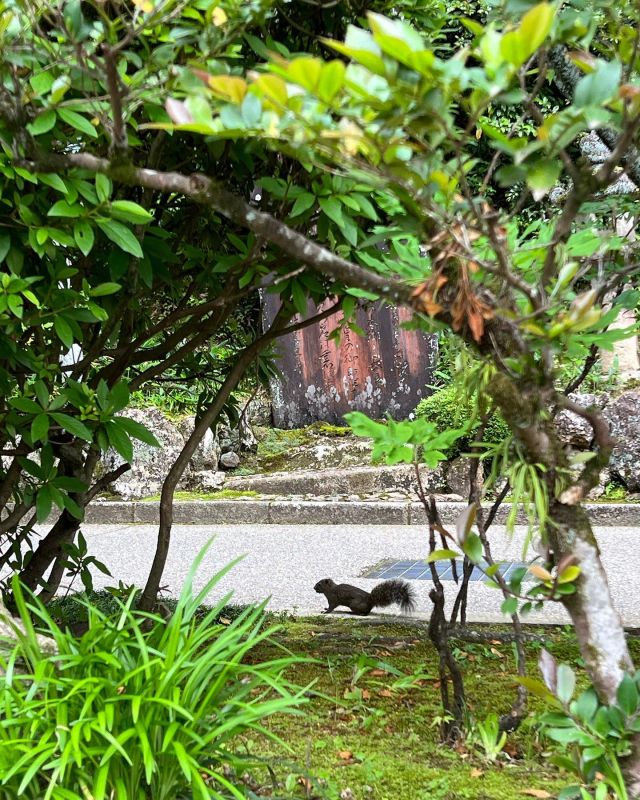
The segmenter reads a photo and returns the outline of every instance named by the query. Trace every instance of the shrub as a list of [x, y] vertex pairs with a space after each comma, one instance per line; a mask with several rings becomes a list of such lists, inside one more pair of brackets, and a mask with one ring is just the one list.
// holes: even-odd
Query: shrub
[[[231, 595], [225, 597], [202, 618], [195, 614], [206, 596], [232, 565], [217, 573], [195, 597], [191, 585], [204, 551], [199, 553], [172, 616], [166, 621], [154, 615], [143, 615], [132, 610], [134, 592], [113, 617], [89, 606], [89, 630], [79, 640], [60, 628], [37, 600], [26, 600], [18, 581], [14, 582], [15, 601], [26, 630], [8, 656], [0, 656], [2, 717], [0, 728], [0, 797], [30, 800], [112, 800], [177, 800], [181, 798], [244, 798], [244, 794], [225, 777], [224, 764], [240, 767], [241, 758], [234, 750], [234, 739], [245, 730], [263, 731], [262, 720], [276, 712], [291, 711], [304, 700], [304, 693], [284, 680], [282, 670], [299, 659], [290, 655], [253, 665], [245, 659], [255, 645], [271, 635], [275, 629], [263, 629], [264, 605], [246, 607], [234, 620], [215, 623]], [[59, 653], [46, 655], [39, 647], [34, 624], [55, 640]]]
[[[465, 402], [461, 397], [461, 393], [456, 385], [450, 385], [439, 389], [432, 394], [420, 401], [415, 410], [415, 414], [426, 419], [436, 425], [439, 433], [449, 429], [458, 428], [473, 419], [474, 413], [474, 405], [473, 400]], [[502, 418], [497, 414], [493, 414], [488, 420], [482, 440], [489, 443], [499, 443], [510, 437], [509, 428]], [[474, 438], [473, 432], [457, 441], [449, 450], [449, 457], [452, 459], [469, 450]], [[480, 425], [476, 423], [474, 430]]]

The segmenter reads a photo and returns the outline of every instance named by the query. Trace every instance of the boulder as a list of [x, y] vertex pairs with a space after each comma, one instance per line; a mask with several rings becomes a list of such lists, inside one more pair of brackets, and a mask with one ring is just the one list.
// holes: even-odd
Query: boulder
[[[579, 449], [588, 449], [593, 438], [593, 432], [590, 424], [583, 417], [565, 409], [557, 414], [554, 421], [558, 435], [563, 444]], [[584, 407], [596, 406], [603, 409], [606, 405], [608, 398], [604, 395], [598, 395], [590, 393], [575, 393], [570, 395], [570, 399]]]
[[234, 469], [240, 465], [240, 457], [234, 451], [230, 451], [222, 454], [220, 458], [220, 465], [225, 469]]
[[225, 473], [221, 471], [213, 471], [205, 470], [192, 473], [190, 479], [190, 488], [200, 491], [215, 491], [221, 489], [225, 481]]
[[[463, 457], [459, 457], [452, 460], [447, 466], [445, 476], [446, 484], [448, 491], [461, 496], [465, 501], [468, 500], [470, 493], [470, 483], [469, 476], [470, 462], [468, 458]], [[483, 484], [482, 469], [480, 465], [477, 476], [477, 480], [479, 484], [478, 488], [481, 489]]]
[[270, 427], [272, 423], [272, 416], [271, 399], [268, 392], [264, 390], [260, 390], [249, 401], [245, 412], [245, 416], [250, 424], [265, 427]]
[[[156, 448], [134, 439], [133, 444], [134, 456], [131, 469], [111, 484], [111, 490], [125, 500], [134, 500], [158, 493], [168, 472], [184, 445], [184, 439], [177, 427], [155, 408], [133, 409], [124, 410], [123, 415], [146, 426], [159, 441], [160, 447]], [[102, 462], [102, 471], [107, 472], [116, 468], [125, 461], [115, 450], [109, 450], [104, 456]], [[186, 484], [186, 478], [180, 483], [180, 488]]]
[[640, 491], [640, 388], [635, 388], [624, 392], [610, 402], [604, 411], [604, 415], [610, 424], [611, 432], [617, 443], [613, 451], [609, 466], [612, 476], [620, 480], [630, 492]]
[[[217, 436], [212, 430], [208, 429], [190, 461], [190, 466], [194, 472], [217, 470], [221, 452], [220, 444]], [[195, 416], [191, 415], [180, 420], [177, 424], [179, 430], [186, 442], [193, 430], [195, 422]]]

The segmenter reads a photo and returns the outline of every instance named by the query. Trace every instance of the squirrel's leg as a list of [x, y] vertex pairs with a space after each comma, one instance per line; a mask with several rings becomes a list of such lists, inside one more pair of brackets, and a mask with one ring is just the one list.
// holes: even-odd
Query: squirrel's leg
[[336, 605], [332, 605], [330, 604], [326, 609], [322, 611], [323, 614], [327, 614], [332, 612], [336, 607]]

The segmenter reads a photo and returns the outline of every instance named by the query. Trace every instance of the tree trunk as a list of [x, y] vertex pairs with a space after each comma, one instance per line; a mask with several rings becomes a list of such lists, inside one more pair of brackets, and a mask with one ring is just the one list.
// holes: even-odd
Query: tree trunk
[[[173, 503], [175, 490], [190, 460], [206, 432], [217, 419], [231, 394], [236, 388], [259, 351], [277, 335], [272, 325], [270, 331], [242, 351], [235, 364], [213, 401], [197, 421], [189, 438], [168, 473], [163, 484], [160, 501], [160, 518], [156, 549], [148, 578], [139, 603], [139, 608], [144, 611], [151, 611], [155, 604], [170, 545], [171, 530], [173, 522]], [[280, 323], [281, 317], [277, 316], [273, 326]]]

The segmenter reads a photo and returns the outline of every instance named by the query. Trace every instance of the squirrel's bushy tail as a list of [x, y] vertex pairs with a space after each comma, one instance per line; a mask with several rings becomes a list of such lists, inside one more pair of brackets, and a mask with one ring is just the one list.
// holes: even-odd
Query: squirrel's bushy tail
[[395, 579], [382, 582], [372, 589], [371, 593], [372, 607], [385, 607], [396, 603], [400, 605], [403, 612], [410, 612], [414, 610], [416, 604], [416, 600], [414, 590], [407, 582]]

